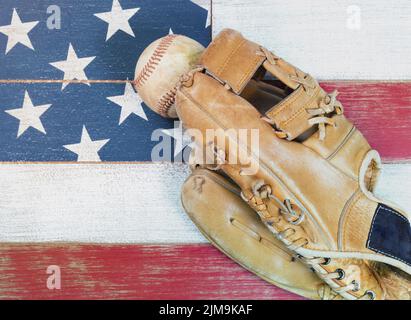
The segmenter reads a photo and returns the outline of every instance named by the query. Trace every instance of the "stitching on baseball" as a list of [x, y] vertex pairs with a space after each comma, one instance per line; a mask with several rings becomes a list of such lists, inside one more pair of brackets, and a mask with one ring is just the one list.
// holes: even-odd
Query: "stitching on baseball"
[[174, 87], [165, 93], [159, 100], [156, 106], [156, 110], [160, 113], [161, 116], [168, 117], [168, 112], [171, 107], [175, 102], [177, 87]]
[[167, 36], [162, 39], [149, 59], [142, 69], [140, 73], [134, 81], [135, 86], [138, 88], [142, 86], [146, 82], [149, 77], [154, 71], [156, 67], [160, 62], [167, 50], [177, 36], [178, 35], [172, 34]]

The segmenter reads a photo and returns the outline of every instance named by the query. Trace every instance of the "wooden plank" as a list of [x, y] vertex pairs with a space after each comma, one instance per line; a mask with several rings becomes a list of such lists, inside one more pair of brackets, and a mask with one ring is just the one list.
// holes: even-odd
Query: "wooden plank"
[[[0, 87], [0, 149], [0, 161], [75, 161], [79, 156], [62, 146], [80, 142], [83, 125], [87, 128], [92, 140], [110, 139], [98, 153], [101, 161], [151, 161], [151, 151], [158, 142], [152, 136], [154, 130], [163, 128], [167, 129], [177, 125], [171, 120], [162, 118], [140, 103], [136, 94], [126, 93], [126, 83], [105, 83], [93, 84], [89, 87], [83, 84], [71, 84], [61, 93], [59, 83], [33, 83], [29, 84], [17, 83], [2, 83]], [[400, 161], [411, 160], [411, 136], [408, 131], [411, 126], [411, 82], [389, 82], [325, 81], [320, 84], [328, 91], [338, 89], [340, 93], [339, 98], [344, 105], [346, 115], [356, 124], [373, 146], [378, 150], [385, 161]], [[46, 132], [45, 134], [33, 128], [28, 128], [20, 137], [16, 138], [19, 126], [19, 120], [4, 111], [12, 109], [21, 108], [26, 90], [35, 106], [51, 103], [50, 107], [40, 118]], [[115, 96], [124, 96], [127, 103], [120, 106], [108, 98]], [[130, 110], [131, 105], [136, 111], [124, 113], [128, 116], [121, 119], [123, 105], [125, 110]]]
[[408, 58], [411, 54], [411, 6], [409, 0], [397, 0], [395, 4], [382, 0], [366, 0], [353, 2], [349, 0], [261, 0], [257, 1], [243, 0], [213, 0], [212, 30], [214, 35], [224, 28], [237, 29], [254, 41], [262, 44], [305, 71], [321, 79], [411, 79], [411, 65]]
[[329, 81], [320, 83], [328, 93], [335, 89], [340, 92], [339, 99], [343, 103], [346, 116], [361, 130], [370, 143], [372, 147], [378, 150], [385, 161], [403, 161], [411, 158], [411, 137], [410, 133], [411, 123], [411, 82], [398, 82], [394, 83], [384, 82], [360, 82], [338, 81]]
[[[21, 244], [18, 245], [3, 244], [0, 248], [0, 298], [15, 299], [231, 299], [301, 299], [301, 298], [269, 284], [250, 273], [209, 245], [166, 245], [124, 246], [51, 244], [43, 245]], [[61, 289], [50, 290], [47, 281], [50, 276], [46, 271], [50, 265], [59, 267], [61, 280]]]
[[125, 243], [129, 242], [158, 243], [186, 243], [203, 241], [196, 229], [183, 212], [180, 203], [180, 187], [188, 173], [188, 169], [185, 165], [159, 164], [43, 164], [2, 164], [0, 172], [0, 242], [40, 242], [45, 241], [104, 242]]
[[[156, 114], [143, 104], [137, 93], [134, 92], [131, 83], [94, 83], [89, 86], [81, 83], [70, 84], [61, 92], [61, 83], [2, 83], [0, 87], [0, 161], [74, 161], [78, 160], [78, 155], [63, 146], [81, 142], [84, 126], [92, 141], [110, 139], [98, 152], [99, 158], [103, 161], [151, 161], [151, 151], [158, 142], [151, 138], [155, 130], [161, 128], [167, 129], [173, 127], [173, 122]], [[20, 119], [12, 115], [9, 110], [21, 110], [26, 94], [34, 106], [52, 105], [39, 117], [44, 129], [43, 133], [35, 127], [29, 127], [18, 136], [19, 129], [21, 125]]]
[[[30, 1], [2, 0], [0, 15], [0, 79], [63, 79], [67, 75], [76, 74], [80, 79], [105, 80], [119, 80], [133, 79], [137, 59], [144, 49], [153, 41], [168, 34], [171, 30], [176, 34], [184, 34], [206, 45], [211, 39], [211, 27], [206, 28], [208, 2], [203, 0], [197, 1], [201, 6], [186, 0], [167, 0], [145, 1], [123, 0], [119, 1], [122, 10], [133, 10], [128, 12], [130, 16], [128, 20], [121, 14], [117, 14], [111, 22], [110, 26], [114, 33], [108, 33], [109, 23], [95, 15], [111, 12], [113, 0], [101, 1], [66, 0], [44, 1], [37, 1], [35, 5]], [[8, 42], [7, 31], [2, 27], [10, 25], [14, 9], [23, 23], [32, 22], [39, 22], [27, 35], [32, 44], [32, 49], [23, 44], [19, 43], [6, 53]], [[69, 71], [80, 70], [85, 72], [66, 73], [50, 63], [67, 60], [70, 43], [78, 58], [89, 58], [93, 60], [85, 67], [80, 62], [73, 63]], [[49, 28], [49, 21], [53, 21], [53, 17], [57, 19], [55, 8], [61, 12], [61, 20], [60, 29]], [[19, 40], [24, 42], [25, 30], [21, 27], [15, 32], [20, 34]]]
[[[102, 243], [198, 243], [206, 242], [185, 214], [180, 203], [180, 188], [189, 171], [186, 165], [169, 163], [157, 164], [126, 163], [120, 164], [109, 163], [79, 164], [47, 164], [43, 163], [25, 164], [2, 163], [0, 173], [0, 242], [47, 242], [56, 241]], [[411, 163], [407, 164], [386, 164], [379, 184], [378, 195], [397, 203], [411, 213]]]

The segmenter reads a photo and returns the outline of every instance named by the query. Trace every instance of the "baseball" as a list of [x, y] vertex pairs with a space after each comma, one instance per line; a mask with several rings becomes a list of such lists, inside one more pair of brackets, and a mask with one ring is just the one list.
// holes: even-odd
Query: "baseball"
[[197, 63], [200, 56], [204, 49], [200, 43], [185, 36], [170, 34], [151, 43], [143, 52], [139, 58], [136, 67], [134, 84], [137, 91], [144, 102], [155, 112], [164, 117], [176, 119], [177, 115], [174, 103], [175, 103], [176, 87], [180, 78], [180, 76], [192, 69]]

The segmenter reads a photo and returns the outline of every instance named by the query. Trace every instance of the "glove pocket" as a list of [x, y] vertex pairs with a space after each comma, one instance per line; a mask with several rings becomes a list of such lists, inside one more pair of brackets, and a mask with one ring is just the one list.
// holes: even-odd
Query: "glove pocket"
[[[238, 187], [220, 174], [204, 169], [196, 169], [191, 176], [187, 179], [182, 187], [181, 197], [183, 206], [188, 215], [206, 238], [217, 248], [229, 257], [253, 273], [270, 283], [300, 295], [313, 299], [325, 298], [319, 290], [324, 286], [322, 281], [293, 255], [281, 242], [275, 238], [259, 219], [257, 214], [241, 200]], [[337, 294], [333, 293], [327, 299], [335, 298]], [[331, 290], [322, 290], [329, 293]]]

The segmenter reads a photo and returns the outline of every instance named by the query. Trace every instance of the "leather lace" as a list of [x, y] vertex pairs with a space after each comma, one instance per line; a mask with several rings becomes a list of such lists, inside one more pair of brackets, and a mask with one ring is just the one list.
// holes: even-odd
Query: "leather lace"
[[[329, 272], [324, 274], [320, 272], [316, 272], [319, 277], [327, 282], [327, 280], [341, 280], [345, 277], [345, 273], [343, 269], [337, 269], [333, 272]], [[308, 258], [300, 256], [298, 257], [305, 263], [310, 266], [321, 265], [325, 265], [330, 263], [331, 258], [324, 258], [322, 257]], [[360, 290], [360, 283], [354, 280], [350, 283], [344, 286], [340, 286], [339, 288], [333, 288], [334, 291], [339, 294], [344, 293], [350, 291], [354, 292]], [[368, 290], [360, 297], [356, 300], [371, 300], [375, 299], [375, 293]]]
[[308, 74], [303, 74], [299, 76], [298, 74], [296, 75], [290, 75], [289, 78], [293, 81], [303, 86], [304, 90], [306, 91], [310, 89], [315, 89], [316, 85], [317, 84], [313, 84], [313, 81]]
[[[322, 142], [325, 138], [326, 132], [326, 125], [336, 126], [334, 120], [326, 116], [333, 113], [339, 114], [343, 114], [343, 106], [336, 98], [338, 94], [338, 90], [335, 90], [324, 97], [317, 108], [309, 109], [305, 110], [314, 117], [308, 120], [310, 125], [318, 125], [319, 131], [319, 138]], [[288, 76], [290, 80], [301, 85], [304, 89], [306, 91], [310, 89], [315, 89], [318, 84], [307, 74], [295, 69], [295, 74], [289, 74]], [[275, 66], [280, 58], [264, 47], [260, 47], [261, 51], [257, 51], [257, 55], [266, 57], [269, 63]], [[287, 138], [286, 134], [276, 131], [276, 134], [280, 133], [279, 138]], [[270, 123], [266, 117], [262, 119]], [[271, 124], [275, 124], [272, 121]]]
[[[249, 203], [260, 214], [261, 218], [267, 225], [272, 226], [280, 223], [281, 219], [274, 217], [268, 213], [267, 208], [262, 199], [273, 199], [279, 207], [279, 211], [284, 218], [292, 225], [298, 225], [302, 223], [305, 217], [304, 213], [298, 214], [294, 209], [289, 198], [282, 201], [272, 193], [272, 187], [260, 180], [254, 184], [252, 191], [252, 196], [248, 198], [241, 191], [241, 196], [245, 202]], [[308, 244], [308, 240], [304, 238], [299, 238], [295, 239], [296, 231], [294, 228], [290, 227], [275, 233], [276, 237], [284, 243], [289, 250], [294, 251]], [[343, 269], [337, 269], [333, 272], [328, 272], [323, 269], [326, 273], [317, 272], [317, 268], [313, 268], [318, 276], [327, 283], [334, 280], [341, 280], [345, 278], [345, 273]], [[309, 258], [298, 255], [299, 258], [306, 264], [312, 267], [317, 266], [322, 266], [330, 263], [331, 258], [317, 257]], [[333, 282], [340, 287], [331, 289], [338, 294], [349, 292], [348, 291], [354, 292], [360, 290], [360, 282], [354, 281], [346, 285], [341, 285], [336, 282]], [[369, 290], [356, 300], [371, 300], [375, 299], [375, 293]]]
[[261, 51], [257, 51], [256, 54], [263, 57], [266, 57], [269, 63], [273, 65], [277, 64], [277, 62], [280, 58], [277, 56], [272, 52], [266, 48], [262, 46], [260, 48]]
[[[245, 202], [251, 204], [262, 217], [263, 221], [270, 226], [276, 225], [280, 222], [280, 218], [273, 217], [267, 212], [267, 208], [265, 204], [260, 201], [263, 199], [273, 199], [279, 206], [279, 211], [287, 222], [293, 225], [299, 225], [304, 219], [304, 213], [299, 214], [295, 211], [289, 199], [285, 199], [283, 203], [277, 196], [273, 195], [271, 187], [262, 181], [257, 181], [257, 182], [252, 189], [253, 197], [247, 198], [241, 191], [241, 196]], [[277, 233], [277, 237], [285, 244], [288, 249], [293, 251], [308, 244], [308, 239], [300, 238], [295, 239], [294, 236], [296, 232], [293, 228], [287, 228]]]
[[319, 133], [319, 138], [322, 142], [325, 138], [326, 134], [326, 125], [330, 125], [335, 127], [335, 121], [331, 118], [326, 116], [333, 113], [339, 114], [343, 114], [343, 107], [341, 103], [337, 99], [338, 92], [339, 91], [335, 90], [329, 94], [328, 93], [320, 103], [318, 108], [306, 109], [309, 114], [315, 116], [308, 120], [310, 125], [318, 125]]

